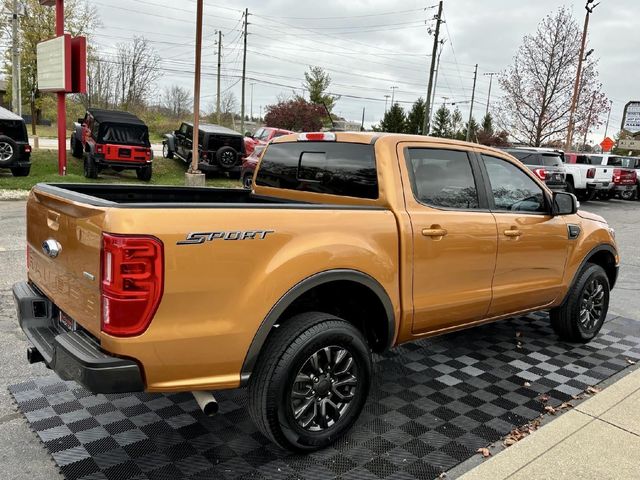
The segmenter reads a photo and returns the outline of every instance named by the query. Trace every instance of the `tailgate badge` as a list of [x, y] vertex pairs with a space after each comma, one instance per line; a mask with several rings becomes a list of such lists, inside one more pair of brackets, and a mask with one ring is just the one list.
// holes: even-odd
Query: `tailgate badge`
[[48, 257], [52, 258], [56, 258], [61, 253], [62, 247], [59, 242], [53, 239], [49, 239], [42, 243], [42, 250]]

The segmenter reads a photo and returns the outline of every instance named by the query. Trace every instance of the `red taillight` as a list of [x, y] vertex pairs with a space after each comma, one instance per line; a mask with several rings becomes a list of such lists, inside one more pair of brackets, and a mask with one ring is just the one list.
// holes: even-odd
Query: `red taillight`
[[298, 135], [298, 141], [336, 141], [336, 137], [335, 133], [331, 132], [315, 132], [311, 133], [302, 133]]
[[102, 244], [101, 287], [102, 307], [101, 330], [110, 335], [123, 337], [140, 335], [147, 329], [158, 307], [163, 293], [164, 273], [164, 250], [162, 242], [155, 237], [114, 235], [104, 233]]
[[595, 178], [596, 170], [595, 168], [589, 168], [587, 172], [587, 178], [591, 179]]
[[30, 145], [25, 145], [24, 150], [25, 153], [31, 153], [32, 151], [32, 149]]
[[537, 168], [533, 170], [536, 175], [540, 180], [545, 181], [546, 177], [546, 170], [543, 168]]
[[622, 172], [620, 169], [614, 169], [613, 173], [613, 177], [614, 183], [618, 183], [621, 180]]
[[104, 145], [96, 145], [96, 153], [99, 154], [104, 154], [105, 150], [105, 149]]

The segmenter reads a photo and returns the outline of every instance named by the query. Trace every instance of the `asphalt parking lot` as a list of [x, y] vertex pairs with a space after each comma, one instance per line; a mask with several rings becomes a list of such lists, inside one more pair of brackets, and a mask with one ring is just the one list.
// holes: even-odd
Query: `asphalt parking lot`
[[[51, 374], [42, 364], [32, 366], [27, 364], [25, 354], [27, 343], [17, 324], [11, 294], [12, 284], [25, 278], [25, 247], [24, 202], [0, 202], [0, 360], [2, 367], [0, 371], [1, 380], [0, 391], [0, 436], [3, 440], [3, 448], [0, 452], [0, 463], [4, 478], [31, 480], [61, 478], [51, 458], [15, 407], [7, 390], [7, 386]], [[640, 300], [637, 286], [640, 282], [640, 251], [638, 239], [640, 235], [640, 203], [613, 200], [609, 202], [593, 202], [585, 205], [585, 209], [604, 216], [616, 230], [622, 257], [621, 273], [617, 287], [612, 294], [610, 312], [625, 317], [640, 320]]]

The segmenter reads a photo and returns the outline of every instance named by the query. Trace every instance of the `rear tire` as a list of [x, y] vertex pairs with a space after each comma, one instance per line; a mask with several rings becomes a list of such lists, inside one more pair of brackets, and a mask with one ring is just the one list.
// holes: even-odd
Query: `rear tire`
[[136, 169], [136, 174], [138, 179], [142, 181], [150, 181], [152, 177], [152, 165], [149, 165]]
[[98, 167], [91, 153], [87, 153], [87, 154], [84, 160], [84, 174], [86, 178], [91, 179], [98, 179]]
[[609, 280], [603, 268], [595, 264], [586, 264], [578, 275], [577, 279], [562, 306], [551, 310], [550, 315], [551, 323], [554, 330], [561, 339], [571, 342], [588, 343], [598, 334], [606, 318], [609, 304], [610, 290]]
[[220, 167], [226, 170], [230, 169], [237, 165], [238, 159], [238, 153], [233, 147], [225, 146], [217, 150], [216, 155], [216, 159]]
[[271, 333], [259, 357], [249, 383], [249, 413], [259, 429], [266, 437], [283, 448], [301, 452], [313, 451], [326, 447], [344, 435], [356, 421], [366, 401], [371, 381], [372, 365], [370, 350], [361, 332], [352, 325], [333, 315], [316, 312], [307, 312], [293, 317]]
[[620, 195], [621, 199], [628, 201], [633, 200], [635, 199], [636, 193], [635, 191], [623, 191], [625, 192], [621, 192]]
[[29, 176], [30, 172], [31, 166], [27, 166], [25, 167], [13, 167], [10, 169], [13, 176], [16, 177], [24, 177]]
[[253, 175], [248, 173], [242, 178], [242, 182], [243, 188], [251, 190], [252, 188]]

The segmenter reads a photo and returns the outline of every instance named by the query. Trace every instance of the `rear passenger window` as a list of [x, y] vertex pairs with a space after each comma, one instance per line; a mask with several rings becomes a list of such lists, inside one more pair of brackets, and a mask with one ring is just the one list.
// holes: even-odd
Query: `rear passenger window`
[[373, 199], [378, 199], [378, 187], [377, 172], [373, 145], [365, 144], [330, 142], [290, 142], [270, 145], [264, 154], [256, 179], [256, 185], [262, 186], [334, 195]]
[[459, 209], [474, 209], [479, 208], [479, 202], [476, 185], [470, 161], [466, 152], [435, 149], [409, 148], [408, 153], [408, 165], [412, 182], [412, 190], [417, 200], [422, 203], [436, 207]]

